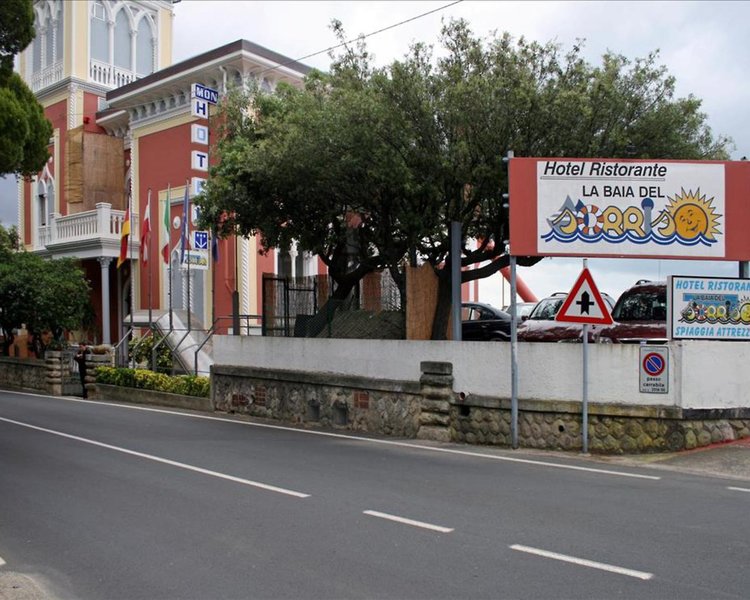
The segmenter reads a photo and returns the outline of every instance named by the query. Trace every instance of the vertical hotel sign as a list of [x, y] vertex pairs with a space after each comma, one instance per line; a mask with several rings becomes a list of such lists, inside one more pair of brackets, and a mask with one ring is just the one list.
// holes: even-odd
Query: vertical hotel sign
[[714, 260], [749, 260], [750, 244], [743, 232], [750, 224], [750, 209], [743, 196], [750, 182], [750, 165], [742, 163], [669, 161], [640, 161], [589, 159], [515, 159], [511, 160], [510, 181], [511, 249], [515, 256], [587, 256], [649, 258], [684, 258]]

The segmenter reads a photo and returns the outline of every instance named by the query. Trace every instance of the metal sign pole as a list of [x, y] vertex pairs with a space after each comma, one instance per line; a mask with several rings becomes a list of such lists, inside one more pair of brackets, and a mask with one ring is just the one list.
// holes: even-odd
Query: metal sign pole
[[[583, 357], [582, 380], [582, 453], [588, 454], [588, 327], [588, 323], [584, 323], [582, 329]], [[587, 259], [583, 259], [583, 268], [587, 269]]]
[[517, 326], [516, 286], [517, 282], [516, 275], [516, 257], [510, 254], [510, 267], [511, 279], [510, 283], [511, 305], [511, 428], [512, 448], [516, 450], [519, 446], [518, 439], [518, 353]]
[[451, 311], [452, 321], [452, 339], [455, 341], [461, 341], [462, 337], [461, 320], [461, 222], [456, 221], [452, 221], [450, 228], [451, 254], [451, 291], [452, 307]]

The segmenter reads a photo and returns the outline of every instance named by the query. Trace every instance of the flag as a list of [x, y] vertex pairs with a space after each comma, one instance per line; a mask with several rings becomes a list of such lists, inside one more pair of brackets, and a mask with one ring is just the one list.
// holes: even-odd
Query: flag
[[117, 263], [117, 269], [126, 261], [128, 252], [128, 244], [130, 232], [130, 196], [128, 199], [128, 205], [125, 213], [125, 217], [121, 227], [121, 241], [120, 252]]
[[189, 230], [189, 222], [190, 216], [188, 183], [186, 183], [183, 205], [183, 212], [181, 233], [180, 246], [181, 244], [180, 264], [184, 264], [184, 258], [185, 250], [190, 246], [188, 238]]
[[149, 256], [150, 228], [150, 210], [151, 190], [149, 187], [148, 194], [148, 199], [141, 227], [141, 243], [140, 247], [141, 259], [145, 267], [148, 264]]
[[217, 231], [213, 231], [212, 240], [212, 259], [214, 263], [218, 263], [219, 259], [219, 241]]
[[165, 264], [169, 264], [170, 240], [171, 203], [170, 198], [170, 188], [168, 187], [164, 212], [164, 216], [162, 224], [162, 230], [163, 244], [161, 250], [162, 257]]

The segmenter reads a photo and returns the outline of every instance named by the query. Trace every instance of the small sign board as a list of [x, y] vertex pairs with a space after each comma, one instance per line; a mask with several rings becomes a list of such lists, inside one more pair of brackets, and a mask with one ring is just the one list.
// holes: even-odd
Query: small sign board
[[213, 105], [218, 104], [219, 96], [218, 90], [213, 89], [198, 83], [193, 83], [191, 86], [191, 97], [203, 100]]
[[666, 394], [669, 390], [669, 348], [666, 346], [656, 346], [640, 345], [639, 368], [639, 389], [640, 393]]
[[598, 324], [607, 325], [612, 324], [613, 320], [605, 303], [588, 269], [584, 268], [554, 319], [558, 321], [585, 324]]
[[668, 336], [672, 339], [699, 339], [745, 341], [750, 341], [750, 279], [677, 276], [671, 276], [669, 280], [667, 305], [670, 312], [668, 319]]
[[193, 230], [193, 248], [197, 250], [207, 250], [209, 241], [208, 231]]
[[208, 270], [209, 265], [208, 252], [207, 250], [185, 250], [183, 261], [181, 265], [181, 269], [187, 269]]

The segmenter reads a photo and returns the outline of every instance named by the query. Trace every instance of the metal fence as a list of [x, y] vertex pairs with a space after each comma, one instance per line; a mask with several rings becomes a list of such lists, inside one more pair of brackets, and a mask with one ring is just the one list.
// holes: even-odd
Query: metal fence
[[263, 278], [263, 336], [352, 338], [371, 339], [403, 339], [405, 335], [405, 307], [398, 286], [387, 270], [368, 274], [344, 301], [332, 298], [336, 285], [328, 275], [308, 276], [294, 279], [267, 274]]

